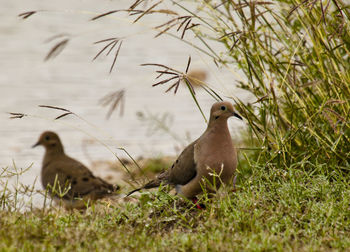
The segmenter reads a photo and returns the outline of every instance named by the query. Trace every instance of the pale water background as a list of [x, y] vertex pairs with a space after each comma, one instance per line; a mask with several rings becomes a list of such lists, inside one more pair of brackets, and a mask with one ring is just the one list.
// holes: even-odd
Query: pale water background
[[[0, 144], [0, 167], [12, 167], [13, 160], [20, 169], [33, 165], [20, 179], [21, 183], [30, 185], [40, 174], [41, 162], [44, 151], [42, 147], [31, 149], [42, 131], [51, 130], [58, 132], [67, 153], [90, 167], [91, 161], [104, 160], [116, 160], [112, 153], [95, 139], [106, 144], [121, 157], [126, 156], [116, 147], [124, 147], [135, 158], [140, 156], [147, 157], [162, 155], [176, 155], [181, 145], [197, 138], [207, 127], [188, 91], [183, 85], [176, 94], [163, 92], [170, 86], [153, 87], [156, 67], [140, 67], [141, 63], [161, 63], [184, 71], [189, 54], [192, 58], [191, 69], [205, 69], [210, 77], [205, 81], [213, 87], [223, 96], [234, 96], [244, 100], [250, 99], [247, 94], [235, 87], [237, 76], [225, 69], [218, 69], [209, 57], [205, 56], [190, 46], [167, 35], [154, 39], [156, 32], [151, 28], [168, 21], [171, 17], [161, 14], [146, 18], [135, 24], [131, 24], [135, 17], [128, 17], [126, 13], [119, 13], [94, 21], [88, 20], [98, 14], [117, 9], [126, 9], [133, 1], [90, 0], [78, 1], [0, 0], [0, 105]], [[160, 116], [167, 112], [172, 118], [171, 131], [180, 137], [182, 142], [177, 141], [169, 134], [160, 131], [150, 134], [149, 124], [139, 120], [136, 113], [145, 112]], [[92, 62], [92, 58], [104, 45], [93, 45], [93, 42], [111, 37], [123, 37], [123, 43], [113, 72], [108, 74], [113, 57], [104, 57]], [[118, 109], [108, 121], [104, 119], [109, 108], [98, 106], [98, 100], [107, 94], [124, 88], [126, 92], [124, 115], [120, 117]], [[58, 40], [46, 42], [51, 37], [61, 33], [70, 34], [70, 42], [61, 54], [56, 58], [47, 62], [43, 60], [47, 53]], [[56, 121], [52, 120], [62, 112], [37, 107], [42, 104], [67, 108], [95, 126], [92, 126], [73, 116], [68, 116]], [[197, 90], [197, 97], [207, 117], [214, 99], [201, 90]], [[232, 135], [236, 136], [245, 124], [236, 119], [229, 120]], [[31, 10], [46, 10], [35, 14], [26, 20], [19, 18], [17, 14]], [[32, 115], [26, 118], [10, 120], [7, 112], [19, 112]], [[201, 44], [188, 32], [185, 38], [196, 44]]]

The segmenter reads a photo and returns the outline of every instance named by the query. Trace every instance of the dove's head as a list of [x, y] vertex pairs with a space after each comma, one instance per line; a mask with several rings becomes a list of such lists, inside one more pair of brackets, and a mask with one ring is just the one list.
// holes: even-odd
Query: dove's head
[[57, 134], [51, 131], [46, 131], [41, 134], [37, 143], [32, 146], [33, 148], [40, 145], [44, 146], [47, 149], [58, 149], [63, 151], [63, 148], [60, 140]]
[[232, 104], [231, 103], [226, 101], [221, 101], [223, 102], [217, 102], [213, 104], [211, 109], [210, 116], [210, 121], [215, 121], [219, 119], [226, 119], [232, 116], [234, 116], [242, 120], [242, 117], [238, 114], [235, 111]]

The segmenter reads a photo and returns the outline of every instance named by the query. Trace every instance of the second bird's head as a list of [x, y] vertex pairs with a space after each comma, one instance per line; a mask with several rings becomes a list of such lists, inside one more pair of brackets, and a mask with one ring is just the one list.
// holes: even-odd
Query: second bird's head
[[224, 101], [220, 101], [222, 102], [217, 102], [212, 105], [211, 112], [211, 120], [215, 120], [214, 121], [220, 118], [226, 118], [226, 119], [232, 116], [234, 116], [242, 120], [242, 117], [238, 114], [235, 111], [232, 104], [230, 102]]
[[60, 140], [57, 134], [51, 131], [46, 131], [41, 134], [37, 143], [32, 146], [33, 148], [38, 146], [41, 145], [45, 147], [47, 149], [61, 147], [62, 145]]

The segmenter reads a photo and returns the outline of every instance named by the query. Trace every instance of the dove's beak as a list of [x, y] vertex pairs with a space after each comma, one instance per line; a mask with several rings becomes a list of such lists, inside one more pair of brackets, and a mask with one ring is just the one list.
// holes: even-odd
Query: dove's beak
[[243, 120], [241, 116], [235, 112], [233, 112], [233, 116], [234, 116], [240, 119], [241, 120]]
[[40, 142], [39, 140], [37, 143], [32, 146], [32, 148], [34, 148], [42, 144]]

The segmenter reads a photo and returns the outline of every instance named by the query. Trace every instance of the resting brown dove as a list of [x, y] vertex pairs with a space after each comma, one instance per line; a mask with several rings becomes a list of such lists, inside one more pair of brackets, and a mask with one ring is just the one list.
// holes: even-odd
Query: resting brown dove
[[[227, 119], [232, 116], [242, 119], [235, 111], [231, 103], [223, 101], [219, 102], [213, 104], [210, 113], [210, 119], [206, 130], [199, 138], [185, 148], [170, 168], [160, 174], [153, 180], [146, 184], [142, 187], [132, 191], [128, 195], [133, 193], [142, 189], [148, 189], [160, 186], [160, 184], [167, 184], [175, 186], [177, 194], [178, 194], [190, 199], [195, 199], [196, 195], [202, 192], [202, 187], [209, 184], [210, 186], [205, 188], [212, 192], [214, 184], [216, 189], [220, 186], [221, 182], [228, 184], [232, 180], [237, 166], [237, 154], [232, 141], [228, 128]], [[218, 176], [213, 176], [214, 173]]]
[[[37, 143], [33, 147], [40, 145], [45, 146], [45, 153], [42, 166], [41, 175], [41, 179], [43, 187], [48, 189], [51, 196], [56, 200], [62, 200], [66, 208], [85, 208], [87, 201], [94, 201], [114, 194], [119, 188], [119, 186], [114, 186], [110, 184], [98, 177], [95, 177], [88, 168], [78, 161], [66, 155], [62, 144], [59, 137], [55, 132], [47, 131], [42, 133]], [[65, 189], [69, 191], [61, 197], [58, 192], [64, 192]]]

